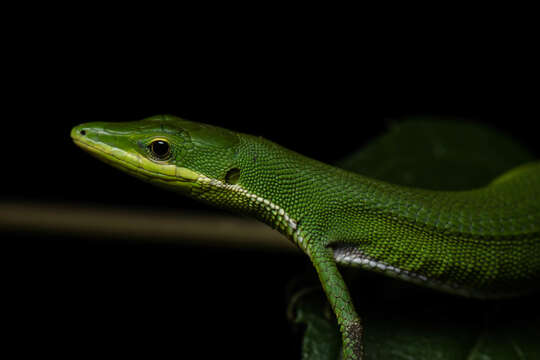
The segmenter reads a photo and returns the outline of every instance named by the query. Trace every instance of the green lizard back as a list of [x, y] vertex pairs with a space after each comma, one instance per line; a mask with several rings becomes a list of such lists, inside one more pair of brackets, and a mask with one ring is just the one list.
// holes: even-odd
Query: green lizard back
[[[452, 190], [451, 194], [456, 194], [456, 190], [478, 189], [497, 182], [521, 175], [527, 181], [528, 174], [518, 165], [534, 161], [534, 157], [522, 146], [503, 133], [481, 124], [469, 121], [450, 119], [429, 119], [415, 118], [391, 122], [387, 133], [377, 138], [357, 152], [340, 161], [338, 166], [395, 184], [441, 190]], [[507, 189], [500, 193], [497, 188], [490, 188], [493, 192], [484, 192], [488, 198], [483, 209], [478, 212], [487, 216], [496, 201], [503, 202], [520, 194], [526, 194], [526, 201], [518, 201], [526, 217], [521, 217], [524, 227], [530, 226], [533, 233], [537, 223], [530, 221], [529, 207], [538, 206], [539, 198], [537, 192], [524, 190], [525, 184], [519, 184], [519, 179], [515, 178], [516, 184], [509, 183]], [[486, 231], [491, 228], [498, 236], [504, 229], [497, 229], [498, 224], [489, 216], [480, 217], [477, 223], [463, 217], [450, 217], [461, 225], [461, 233], [469, 221], [469, 234], [475, 230]], [[376, 263], [351, 258], [342, 256], [350, 249], [340, 248], [341, 260], [350, 264], [366, 263], [373, 268]], [[516, 294], [524, 291], [521, 283], [513, 280], [510, 274], [508, 284], [501, 286], [505, 288], [516, 288]], [[490, 296], [490, 292], [468, 291], [460, 291], [462, 295]], [[509, 243], [511, 252], [520, 252], [519, 235], [516, 242]], [[509, 262], [518, 261], [519, 257], [498, 260], [507, 267]], [[463, 192], [466, 201], [467, 195], [482, 195], [482, 192]], [[456, 292], [456, 282], [453, 287], [444, 286], [451, 292]], [[481, 239], [488, 240], [490, 234], [479, 234]], [[529, 288], [535, 286], [534, 281], [525, 281]], [[413, 277], [413, 281], [424, 284], [431, 284]], [[506, 227], [507, 232], [511, 226], [519, 227], [515, 221]], [[528, 169], [532, 178], [536, 176], [533, 169]], [[478, 203], [465, 201], [465, 206]], [[510, 197], [500, 196], [507, 191]], [[381, 272], [381, 264], [374, 269]], [[484, 259], [481, 250], [478, 259]], [[400, 275], [386, 271], [392, 276]], [[510, 217], [500, 213], [499, 217]], [[407, 278], [407, 274], [401, 274], [402, 278]], [[439, 281], [434, 287], [443, 285]], [[477, 214], [473, 209], [473, 217]], [[428, 243], [425, 248], [431, 248]], [[448, 261], [443, 266], [450, 265]], [[458, 204], [457, 208], [463, 208]]]
[[376, 181], [364, 180], [365, 188], [359, 198], [344, 201], [349, 209], [341, 212], [347, 214], [362, 213], [362, 209], [352, 204], [365, 203], [369, 208], [357, 223], [350, 224], [347, 216], [335, 218], [339, 224], [331, 228], [340, 229], [349, 226], [347, 230], [332, 235], [337, 240], [334, 245], [336, 260], [343, 264], [360, 266], [406, 280], [466, 296], [485, 297], [497, 297], [515, 295], [527, 291], [536, 286], [540, 271], [540, 163], [534, 162], [510, 171], [486, 187], [468, 191], [431, 191], [398, 186]]

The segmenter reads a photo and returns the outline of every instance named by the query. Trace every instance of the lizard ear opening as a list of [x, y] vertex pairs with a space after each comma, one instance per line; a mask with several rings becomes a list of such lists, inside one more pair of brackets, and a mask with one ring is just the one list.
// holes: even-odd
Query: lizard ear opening
[[233, 185], [238, 183], [240, 175], [240, 169], [236, 168], [232, 168], [226, 173], [225, 178], [225, 182], [228, 184]]

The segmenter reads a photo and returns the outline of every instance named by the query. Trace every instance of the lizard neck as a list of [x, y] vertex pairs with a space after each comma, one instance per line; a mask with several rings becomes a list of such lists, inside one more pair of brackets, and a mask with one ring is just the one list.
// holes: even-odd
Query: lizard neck
[[214, 205], [250, 216], [262, 221], [281, 232], [303, 248], [302, 233], [299, 229], [299, 223], [304, 227], [309, 227], [311, 232], [324, 230], [336, 207], [360, 193], [363, 182], [359, 176], [306, 157], [267, 140], [247, 135], [240, 135], [241, 144], [231, 167], [239, 172], [238, 180], [233, 183], [227, 181], [226, 176], [222, 179], [212, 179], [203, 175], [193, 188], [192, 195]]

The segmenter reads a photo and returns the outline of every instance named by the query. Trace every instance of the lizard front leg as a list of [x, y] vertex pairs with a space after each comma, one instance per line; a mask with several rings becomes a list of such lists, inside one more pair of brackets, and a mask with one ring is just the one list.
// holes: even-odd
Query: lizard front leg
[[361, 360], [363, 357], [363, 348], [362, 335], [363, 331], [360, 318], [356, 312], [349, 292], [335, 262], [332, 249], [326, 246], [323, 241], [319, 242], [311, 238], [306, 250], [319, 276], [321, 283], [337, 319], [342, 336], [343, 350], [343, 360]]

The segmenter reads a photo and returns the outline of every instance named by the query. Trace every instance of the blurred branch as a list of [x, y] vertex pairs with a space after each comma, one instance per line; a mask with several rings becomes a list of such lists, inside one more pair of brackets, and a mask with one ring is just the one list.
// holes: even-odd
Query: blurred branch
[[88, 238], [109, 238], [164, 243], [179, 243], [193, 245], [273, 249], [280, 250], [294, 250], [294, 245], [283, 236], [262, 223], [231, 216], [216, 216], [168, 211], [135, 210], [122, 208], [99, 207], [84, 205], [58, 205], [30, 203], [2, 203], [0, 207], [0, 231], [11, 231], [19, 233], [40, 233], [76, 236]]

